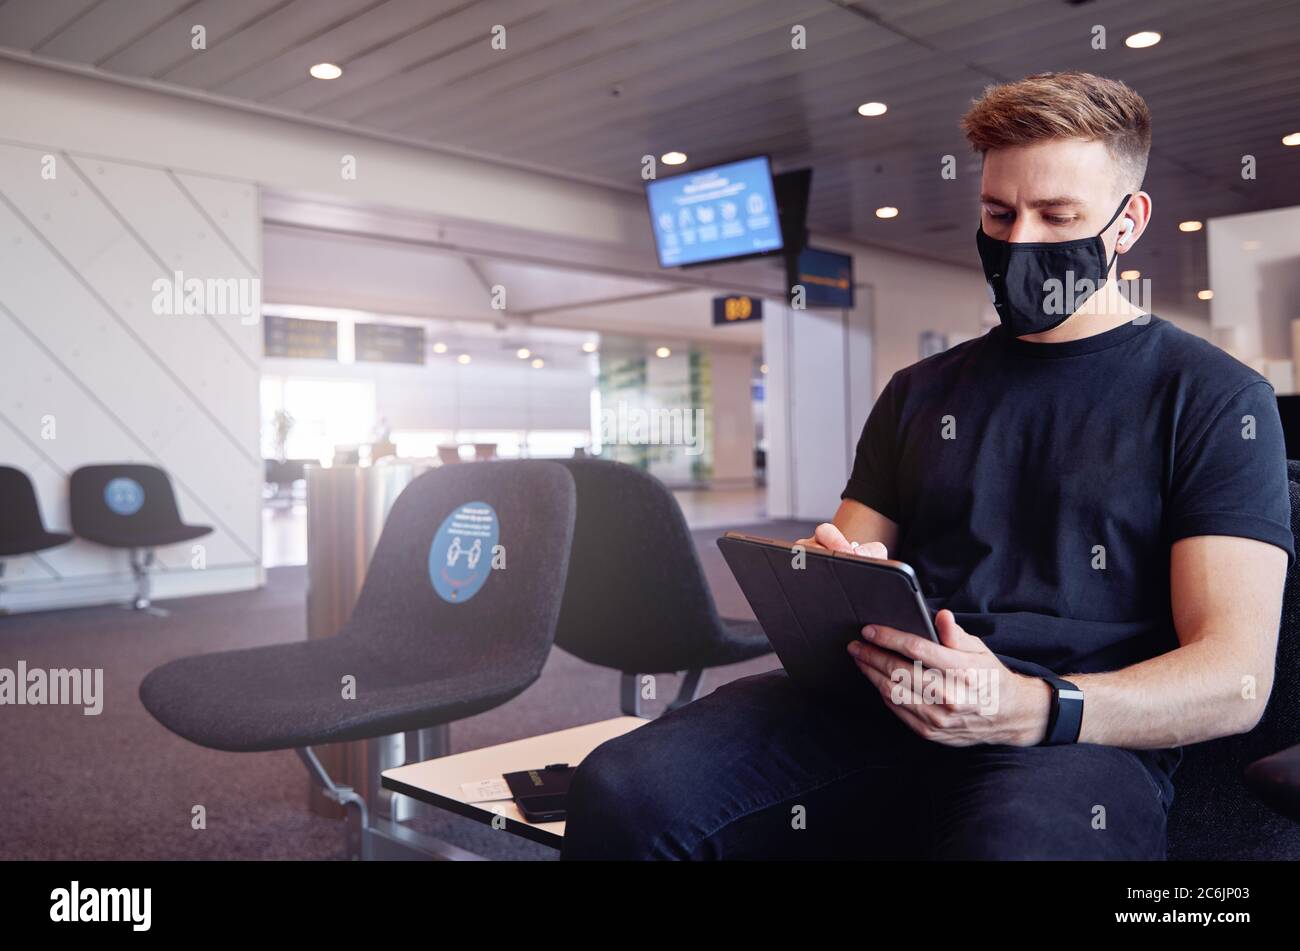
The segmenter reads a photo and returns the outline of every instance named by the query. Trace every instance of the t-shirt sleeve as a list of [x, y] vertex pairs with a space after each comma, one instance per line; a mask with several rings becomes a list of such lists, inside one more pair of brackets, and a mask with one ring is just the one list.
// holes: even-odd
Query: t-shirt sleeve
[[899, 505], [897, 481], [897, 449], [898, 443], [896, 397], [896, 376], [886, 386], [870, 411], [858, 442], [852, 472], [840, 499], [854, 499], [895, 522], [899, 521]]
[[1196, 436], [1176, 452], [1170, 503], [1166, 510], [1166, 529], [1170, 543], [1182, 538], [1205, 535], [1225, 535], [1252, 538], [1275, 545], [1287, 551], [1289, 568], [1295, 557], [1295, 543], [1290, 526], [1290, 503], [1285, 444], [1274, 391], [1266, 381], [1260, 379], [1241, 388]]

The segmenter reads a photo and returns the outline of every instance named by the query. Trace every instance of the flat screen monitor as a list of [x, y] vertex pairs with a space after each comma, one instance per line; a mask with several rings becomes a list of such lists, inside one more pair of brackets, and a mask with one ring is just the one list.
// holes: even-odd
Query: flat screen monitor
[[804, 248], [787, 277], [791, 285], [803, 285], [805, 306], [809, 308], [850, 309], [854, 306], [853, 261], [851, 256], [809, 246]]
[[769, 159], [764, 155], [652, 181], [645, 186], [660, 265], [670, 267], [738, 259], [777, 252], [784, 248]]

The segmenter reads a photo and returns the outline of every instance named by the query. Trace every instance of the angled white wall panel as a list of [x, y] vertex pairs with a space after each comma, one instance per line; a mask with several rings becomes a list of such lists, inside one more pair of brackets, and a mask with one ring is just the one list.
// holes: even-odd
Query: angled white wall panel
[[[239, 315], [171, 316], [153, 312], [154, 282], [179, 268], [186, 278], [243, 280], [251, 294], [260, 275], [260, 219], [255, 185], [87, 156], [0, 144], [0, 461], [23, 468], [34, 480], [48, 527], [68, 530], [68, 477], [81, 464], [136, 461], [158, 465], [170, 473], [184, 520], [215, 526], [214, 533], [200, 540], [207, 568], [194, 570], [190, 544], [161, 549], [157, 597], [249, 588], [260, 584], [260, 486], [258, 387], [262, 347], [260, 322], [242, 320]], [[132, 587], [126, 554], [79, 541], [38, 555], [7, 560], [4, 607], [17, 611], [126, 599]], [[55, 158], [55, 178], [42, 177], [44, 156]]]

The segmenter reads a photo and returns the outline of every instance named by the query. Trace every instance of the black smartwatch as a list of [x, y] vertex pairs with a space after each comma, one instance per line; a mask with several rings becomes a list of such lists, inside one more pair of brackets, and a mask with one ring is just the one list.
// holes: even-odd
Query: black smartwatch
[[1039, 745], [1058, 745], [1076, 743], [1080, 734], [1083, 714], [1084, 700], [1083, 692], [1074, 684], [1059, 677], [1046, 676], [1042, 677], [1052, 689], [1052, 699], [1046, 733]]

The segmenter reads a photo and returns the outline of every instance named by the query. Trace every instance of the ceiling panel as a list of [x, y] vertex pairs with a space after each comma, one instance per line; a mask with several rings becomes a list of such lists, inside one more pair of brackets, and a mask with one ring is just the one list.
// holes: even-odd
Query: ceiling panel
[[238, 4], [226, 0], [199, 0], [143, 34], [98, 64], [103, 70], [136, 77], [155, 78], [164, 75], [193, 56], [194, 27], [201, 24], [204, 28], [205, 43], [209, 50], [238, 31], [248, 28], [262, 18], [288, 4], [291, 0], [239, 0]]
[[100, 0], [46, 0], [46, 2], [0, 3], [0, 45], [33, 52], [58, 34], [64, 27], [73, 22], [96, 5]]
[[[745, 154], [770, 153], [778, 169], [815, 168], [809, 224], [816, 231], [972, 266], [979, 161], [967, 151], [956, 124], [985, 85], [1045, 69], [1087, 69], [1129, 81], [1149, 100], [1155, 116], [1155, 143], [1146, 186], [1155, 194], [1157, 242], [1144, 242], [1129, 256], [1173, 304], [1201, 308], [1194, 295], [1207, 281], [1204, 234], [1181, 235], [1176, 221], [1300, 204], [1300, 148], [1281, 147], [1280, 136], [1300, 128], [1300, 4], [1293, 0], [1092, 0], [433, 0], [0, 0], [0, 47], [289, 111], [438, 146], [451, 146], [638, 191], [641, 155], [682, 148], [694, 167]], [[1150, 50], [1129, 50], [1122, 38], [1139, 29], [1160, 29], [1165, 40]], [[345, 75], [332, 82], [313, 81], [305, 71], [319, 60], [339, 62]], [[872, 98], [889, 103], [887, 116], [862, 120], [855, 106]], [[958, 156], [958, 179], [941, 180], [938, 164], [945, 153]], [[208, 30], [208, 49], [190, 49], [190, 29], [199, 22]], [[1239, 166], [1244, 154], [1257, 156], [1259, 176], [1242, 181]], [[498, 23], [507, 27], [507, 49], [492, 50], [489, 31]], [[789, 34], [796, 23], [807, 29], [808, 49], [792, 50]], [[1107, 50], [1091, 48], [1093, 25], [1107, 27]], [[885, 203], [900, 208], [900, 217], [882, 222], [873, 211]]]
[[151, 32], [180, 10], [193, 4], [193, 0], [101, 0], [67, 23], [55, 34], [33, 50], [43, 56], [93, 64], [97, 64], [133, 42], [138, 36]]

